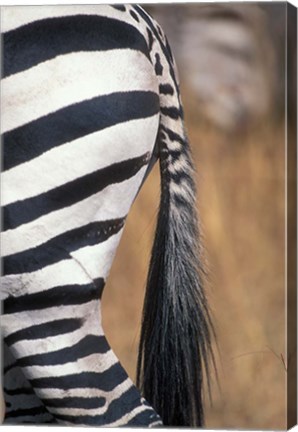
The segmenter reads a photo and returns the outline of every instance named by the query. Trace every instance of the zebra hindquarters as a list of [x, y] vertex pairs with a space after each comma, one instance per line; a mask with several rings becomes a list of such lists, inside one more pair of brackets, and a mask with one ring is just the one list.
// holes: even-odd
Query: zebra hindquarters
[[[8, 62], [5, 67], [2, 96], [6, 109], [3, 121], [4, 137], [3, 141], [4, 157], [2, 181], [3, 229], [1, 236], [3, 263], [2, 287], [4, 295], [2, 325], [5, 342], [16, 360], [7, 365], [5, 380], [5, 395], [7, 402], [7, 418], [17, 423], [53, 420], [63, 424], [116, 426], [121, 425], [147, 426], [160, 423], [159, 418], [141, 397], [107, 343], [101, 324], [100, 298], [123, 228], [127, 214], [142, 182], [154, 147], [159, 121], [159, 107], [158, 86], [152, 73], [152, 66], [145, 54], [136, 49], [84, 50], [56, 55], [55, 51], [60, 46], [52, 46], [52, 56], [45, 61], [42, 57], [31, 64], [25, 63], [17, 70]], [[16, 379], [16, 369], [20, 367], [29, 387]], [[35, 399], [25, 397], [33, 389], [41, 402], [45, 413], [37, 410], [42, 406]], [[9, 37], [18, 39], [17, 28]], [[24, 393], [22, 398], [13, 398], [16, 392]], [[23, 411], [30, 405], [31, 412]]]

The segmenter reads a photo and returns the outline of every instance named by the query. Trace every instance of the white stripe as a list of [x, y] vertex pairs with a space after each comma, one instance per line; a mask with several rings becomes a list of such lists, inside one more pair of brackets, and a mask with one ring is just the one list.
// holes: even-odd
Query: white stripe
[[[129, 389], [133, 384], [130, 378], [128, 378], [112, 390], [107, 392], [99, 389], [81, 388], [67, 389], [67, 390], [52, 388], [54, 389], [36, 389], [38, 396], [42, 398], [60, 398], [63, 400], [64, 397], [104, 397], [107, 401], [108, 404], [119, 397]], [[52, 410], [52, 408], [49, 409]]]
[[[165, 115], [162, 115], [162, 118], [161, 123], [168, 129], [175, 132], [177, 134], [183, 139], [185, 136], [184, 126], [182, 121], [173, 119]], [[170, 150], [180, 150], [181, 148], [181, 143], [177, 141], [175, 141], [167, 140], [167, 144]]]
[[148, 59], [141, 52], [127, 49], [123, 50], [113, 50], [105, 52], [79, 52], [60, 56], [42, 63], [30, 69], [3, 79], [1, 88], [3, 109], [2, 116], [2, 132], [4, 133], [69, 105], [99, 96], [121, 91], [148, 90], [155, 89], [152, 85], [152, 66]]
[[[104, 416], [108, 410], [109, 406], [106, 404], [102, 407], [91, 409], [86, 409], [64, 408], [63, 405], [63, 400], [60, 408], [53, 408], [49, 407], [49, 411], [54, 414], [55, 413], [69, 415], [73, 416]], [[140, 405], [132, 411], [129, 411], [129, 404], [126, 407], [126, 413], [119, 419], [111, 423], [104, 424], [105, 427], [114, 427], [124, 425], [130, 420], [142, 412], [151, 408]], [[106, 419], [103, 417], [102, 420], [103, 421]], [[125, 404], [125, 402], [122, 403]]]
[[119, 124], [65, 144], [49, 151], [39, 157], [15, 167], [2, 173], [1, 178], [2, 192], [1, 196], [2, 206], [38, 195], [84, 175], [118, 162], [141, 155], [153, 149], [158, 128], [159, 116], [158, 114], [146, 119], [135, 120], [125, 123]]
[[116, 427], [120, 426], [125, 425], [131, 420], [136, 417], [136, 416], [142, 412], [150, 410], [151, 411], [153, 410], [148, 407], [149, 406], [140, 405], [133, 410], [128, 412], [116, 421], [109, 423], [105, 423], [105, 426], [108, 427]]
[[101, 221], [124, 217], [126, 216], [137, 192], [147, 167], [144, 167], [132, 178], [121, 183], [109, 186], [100, 192], [78, 203], [43, 216], [33, 221], [11, 230], [4, 231], [1, 235], [1, 256], [5, 256], [21, 252], [40, 245], [52, 238], [71, 230], [86, 225], [91, 222], [96, 221]]
[[189, 171], [190, 170], [190, 166], [189, 162], [185, 156], [186, 155], [181, 154], [179, 158], [180, 159], [175, 160], [171, 159], [169, 164], [168, 169], [171, 173], [175, 174], [182, 171], [184, 173]]
[[175, 183], [175, 181], [171, 180], [169, 184], [169, 190], [171, 195], [179, 195], [183, 197], [187, 200], [190, 200], [194, 198], [194, 192], [191, 187], [191, 186], [188, 181], [183, 179], [184, 180], [181, 180], [179, 184]]
[[1, 16], [2, 14], [1, 24], [2, 32], [6, 32], [15, 29], [20, 26], [34, 21], [51, 17], [69, 16], [77, 14], [109, 16], [110, 17], [117, 16], [123, 20], [126, 18], [127, 22], [129, 17], [127, 14], [120, 13], [106, 5], [72, 5], [64, 6], [60, 5], [46, 6], [35, 6], [29, 5], [25, 7], [21, 6], [17, 7], [16, 6], [4, 7], [1, 8]]
[[158, 421], [156, 421], [154, 422], [149, 425], [149, 428], [151, 428], [159, 426], [161, 429], [163, 426], [162, 421], [160, 420]]
[[[97, 336], [104, 335], [101, 322], [100, 300], [94, 300], [84, 304], [76, 305], [51, 307], [40, 310], [32, 310], [1, 316], [1, 326], [3, 330], [3, 335], [5, 336], [34, 325], [44, 324], [53, 320], [79, 318], [85, 321], [83, 326], [74, 332], [63, 335], [63, 337], [59, 336], [51, 338], [51, 349], [52, 351], [64, 348], [78, 342], [87, 334], [93, 334]], [[35, 350], [33, 347], [35, 340], [27, 341], [28, 350], [21, 347], [21, 351], [17, 351], [18, 356], [25, 356], [32, 352], [36, 354], [44, 353], [49, 351], [48, 339], [37, 339]], [[14, 343], [10, 349], [15, 350], [18, 344], [23, 344], [26, 342], [23, 341]], [[59, 338], [64, 339], [59, 342]], [[45, 291], [45, 296], [48, 294]], [[82, 336], [82, 330], [84, 334]]]
[[[56, 408], [49, 407], [48, 410], [54, 414], [56, 413], [63, 414], [69, 414], [82, 415], [87, 414], [104, 415], [108, 408], [110, 404], [133, 386], [133, 384], [130, 378], [128, 378], [109, 392], [98, 389], [92, 388], [77, 388], [64, 390], [52, 388], [48, 389], [36, 389], [36, 391], [41, 398], [61, 398], [61, 407], [54, 407]], [[88, 410], [88, 414], [85, 410], [81, 410], [70, 408], [65, 408], [63, 405], [63, 397], [83, 397], [87, 398], [92, 397], [102, 397], [106, 399], [106, 402], [104, 406], [95, 410]]]
[[31, 273], [26, 273], [14, 275], [1, 276], [1, 289], [3, 293], [7, 293], [10, 295], [17, 296], [45, 291], [56, 286], [74, 284], [86, 284], [90, 283], [90, 278], [84, 269], [73, 259], [66, 260], [63, 260], [57, 263], [53, 264]]
[[[50, 377], [63, 377], [63, 376], [77, 373], [89, 372], [102, 373], [108, 370], [118, 362], [117, 358], [113, 355], [111, 355], [111, 349], [109, 352], [102, 354], [93, 354], [77, 360], [76, 362], [70, 362], [66, 364], [62, 364], [51, 366], [52, 365], [42, 366], [37, 366], [37, 365], [25, 367], [23, 369], [24, 373], [29, 377], [39, 378]], [[61, 340], [64, 335], [60, 336]], [[50, 340], [49, 345], [50, 347]]]
[[[183, 146], [180, 142], [176, 141], [171, 141], [169, 138], [167, 141], [167, 146], [170, 151], [183, 151]], [[181, 135], [182, 139], [184, 135]]]
[[49, 411], [53, 414], [67, 415], [76, 416], [95, 416], [104, 415], [108, 409], [109, 408], [107, 404], [106, 403], [102, 406], [100, 406], [96, 408], [91, 409], [64, 407], [63, 400], [62, 398], [60, 407], [49, 407]]

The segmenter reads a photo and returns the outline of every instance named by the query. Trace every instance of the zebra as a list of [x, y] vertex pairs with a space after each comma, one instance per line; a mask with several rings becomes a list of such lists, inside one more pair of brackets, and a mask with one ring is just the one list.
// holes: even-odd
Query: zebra
[[[88, 426], [155, 426], [168, 425], [200, 426], [204, 425], [203, 382], [209, 382], [210, 360], [213, 356], [211, 347], [213, 328], [204, 288], [204, 271], [197, 210], [193, 163], [184, 124], [177, 70], [167, 39], [159, 25], [139, 5], [61, 5], [57, 6], [2, 7], [3, 74], [2, 79], [2, 128], [3, 144], [2, 191], [3, 229], [1, 234], [2, 280], [3, 391], [6, 405], [5, 423], [22, 424], [28, 423]], [[106, 340], [101, 321], [101, 297], [129, 210], [149, 172], [159, 159], [161, 178], [161, 198], [146, 287], [137, 368], [137, 384], [130, 379]]]

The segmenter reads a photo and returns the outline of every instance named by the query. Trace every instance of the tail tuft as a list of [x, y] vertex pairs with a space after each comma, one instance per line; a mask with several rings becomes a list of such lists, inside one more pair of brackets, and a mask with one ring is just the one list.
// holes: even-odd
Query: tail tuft
[[141, 389], [145, 398], [150, 402], [162, 419], [165, 425], [176, 426], [204, 426], [204, 417], [202, 396], [203, 374], [207, 375], [209, 385], [209, 359], [212, 355], [211, 344], [211, 335], [213, 331], [203, 286], [204, 272], [201, 259], [200, 235], [196, 207], [194, 172], [189, 146], [186, 135], [182, 136], [161, 124], [159, 135], [160, 164], [161, 180], [161, 198], [155, 238], [152, 250], [145, 297], [137, 370], [137, 384]]

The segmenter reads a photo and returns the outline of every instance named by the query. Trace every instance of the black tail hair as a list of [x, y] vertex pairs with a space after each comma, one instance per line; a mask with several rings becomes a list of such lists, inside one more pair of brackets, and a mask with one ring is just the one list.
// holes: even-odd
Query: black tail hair
[[193, 164], [181, 114], [176, 121], [178, 126], [174, 132], [172, 119], [162, 116], [159, 134], [159, 151], [161, 182], [161, 198], [155, 238], [152, 250], [145, 297], [137, 369], [137, 384], [145, 397], [161, 417], [164, 425], [177, 426], [203, 426], [204, 420], [202, 387], [204, 374], [209, 382], [209, 360], [214, 361], [211, 346], [212, 325], [203, 286], [204, 272], [201, 259], [200, 232], [197, 215]]

